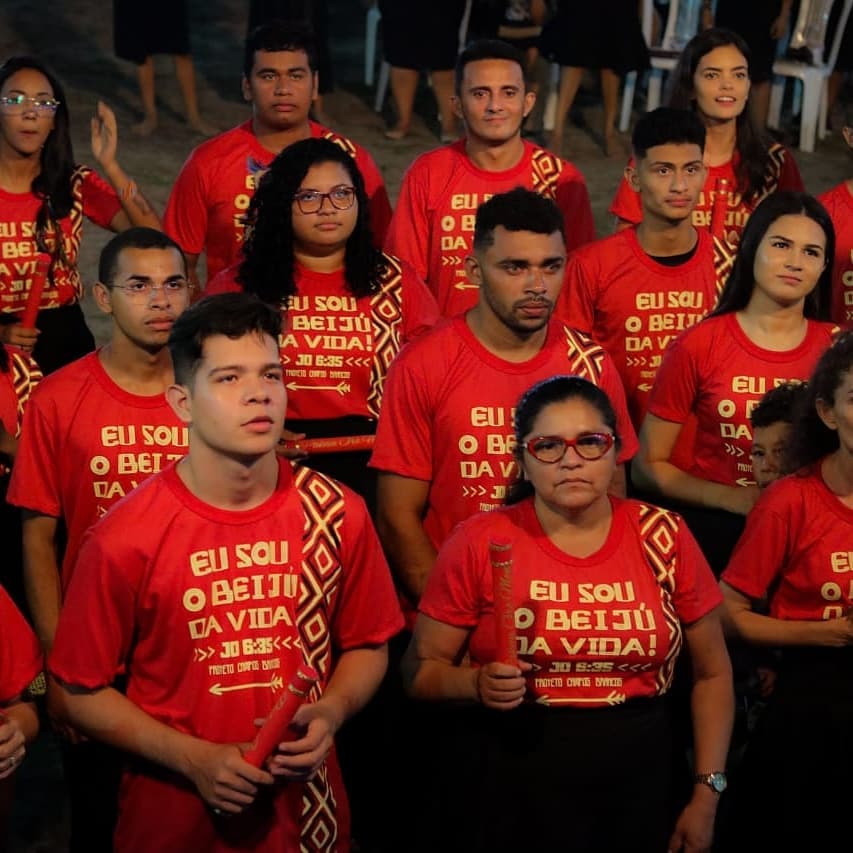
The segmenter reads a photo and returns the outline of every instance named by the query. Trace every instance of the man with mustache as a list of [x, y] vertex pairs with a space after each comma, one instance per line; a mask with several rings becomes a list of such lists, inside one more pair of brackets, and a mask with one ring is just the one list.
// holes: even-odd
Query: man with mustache
[[[36, 632], [46, 655], [52, 646], [64, 594], [86, 530], [137, 484], [186, 452], [186, 429], [167, 403], [164, 392], [174, 380], [167, 342], [174, 320], [189, 304], [191, 291], [181, 247], [160, 231], [137, 226], [114, 237], [102, 250], [94, 296], [99, 309], [111, 317], [111, 335], [108, 344], [59, 370], [42, 382], [29, 401], [6, 500], [23, 509], [24, 584]], [[72, 801], [72, 851], [111, 850], [118, 768], [116, 757], [95, 744], [77, 743], [65, 749], [65, 767]]]
[[[465, 260], [466, 276], [479, 287], [477, 304], [466, 313], [444, 321], [402, 351], [389, 371], [371, 466], [379, 470], [377, 527], [393, 569], [410, 604], [417, 604], [439, 548], [454, 525], [473, 514], [500, 505], [517, 470], [512, 454], [513, 409], [522, 394], [534, 383], [555, 374], [575, 374], [593, 381], [609, 394], [617, 414], [622, 446], [619, 462], [624, 464], [637, 450], [637, 440], [627, 412], [624, 390], [612, 360], [592, 339], [551, 318], [565, 273], [566, 251], [562, 215], [554, 202], [519, 186], [482, 204], [476, 214], [472, 252]], [[624, 469], [620, 463], [612, 488], [624, 490]]]

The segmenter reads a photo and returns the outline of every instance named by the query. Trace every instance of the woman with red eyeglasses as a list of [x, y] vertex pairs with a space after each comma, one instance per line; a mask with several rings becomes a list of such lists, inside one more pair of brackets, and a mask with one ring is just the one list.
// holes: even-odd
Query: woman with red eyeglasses
[[[442, 548], [420, 603], [415, 632], [403, 666], [409, 692], [417, 698], [470, 704], [475, 709], [465, 729], [468, 755], [457, 754], [455, 764], [468, 766], [471, 782], [466, 796], [478, 823], [469, 850], [564, 849], [574, 850], [709, 850], [718, 798], [725, 785], [725, 763], [733, 712], [731, 673], [718, 616], [721, 600], [708, 565], [680, 518], [659, 508], [607, 494], [619, 445], [612, 406], [603, 391], [579, 377], [557, 376], [537, 384], [524, 395], [515, 414], [516, 455], [523, 474], [502, 508], [464, 521]], [[668, 694], [678, 653], [684, 643], [693, 665], [692, 714], [695, 747], [694, 786], [679, 762]], [[511, 562], [510, 609], [515, 630], [515, 661], [498, 649], [490, 543], [501, 544], [502, 563]]]
[[[135, 225], [160, 228], [159, 217], [116, 160], [117, 133], [114, 113], [100, 102], [91, 127], [92, 153], [107, 181], [90, 168], [75, 163], [70, 139], [68, 102], [60, 82], [40, 60], [17, 55], [0, 66], [0, 342], [20, 348], [31, 354], [46, 374], [94, 349], [94, 342], [79, 304], [84, 288], [77, 266], [84, 217], [115, 233]], [[34, 328], [22, 322], [31, 292], [38, 313]]]

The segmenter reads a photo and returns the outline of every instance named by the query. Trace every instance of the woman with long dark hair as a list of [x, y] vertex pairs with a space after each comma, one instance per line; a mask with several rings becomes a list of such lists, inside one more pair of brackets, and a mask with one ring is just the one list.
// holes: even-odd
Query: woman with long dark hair
[[[831, 341], [834, 329], [828, 322], [831, 260], [834, 252], [834, 231], [826, 210], [812, 197], [802, 193], [778, 192], [763, 200], [747, 224], [735, 263], [714, 312], [678, 337], [667, 349], [653, 387], [631, 476], [637, 486], [701, 511], [686, 517], [714, 569], [721, 572], [740, 531], [737, 519], [707, 515], [706, 510], [724, 510], [728, 515], [745, 516], [759, 496], [750, 467], [751, 436], [749, 414], [767, 389], [783, 381], [806, 379]], [[723, 535], [731, 521], [731, 536]]]
[[[717, 608], [721, 601], [710, 571], [689, 531], [677, 516], [650, 505], [607, 494], [619, 448], [615, 414], [606, 393], [577, 376], [556, 376], [538, 383], [521, 398], [514, 416], [515, 454], [522, 473], [503, 508], [473, 516], [458, 526], [442, 547], [420, 602], [414, 635], [404, 662], [404, 676], [413, 697], [469, 707], [470, 725], [460, 722], [459, 751], [445, 760], [439, 789], [454, 784], [463, 773], [467, 790], [453, 792], [464, 804], [472, 826], [448, 825], [447, 808], [422, 815], [419, 825], [434, 827], [439, 839], [470, 830], [474, 839], [453, 849], [499, 853], [503, 851], [569, 849], [583, 853], [606, 850], [710, 850], [717, 800], [725, 785], [725, 762], [733, 711], [732, 680]], [[695, 751], [692, 785], [678, 747], [669, 694], [676, 660], [683, 646], [692, 661], [692, 717]], [[499, 614], [494, 591], [491, 543], [500, 544], [499, 561], [511, 561], [507, 603]], [[515, 626], [515, 644], [511, 649], [498, 645], [495, 621], [504, 617]]]
[[[84, 288], [76, 265], [84, 216], [104, 228], [119, 232], [135, 224], [160, 228], [158, 215], [116, 161], [117, 132], [114, 113], [100, 101], [91, 128], [92, 153], [109, 184], [90, 168], [75, 163], [71, 144], [67, 98], [60, 82], [39, 59], [17, 55], [0, 66], [0, 286], [0, 341], [29, 351], [46, 374], [95, 348], [79, 305]], [[41, 273], [35, 256], [44, 252], [48, 259], [35, 330], [23, 326], [20, 321], [29, 294]]]
[[[669, 103], [671, 107], [695, 110], [706, 128], [705, 164], [709, 168], [703, 192], [693, 214], [695, 226], [710, 227], [716, 193], [724, 191], [721, 182], [726, 181], [727, 201], [724, 226], [725, 238], [732, 247], [736, 247], [750, 214], [766, 196], [778, 190], [804, 190], [797, 164], [785, 146], [767, 139], [757, 125], [749, 107], [751, 84], [750, 50], [740, 36], [728, 30], [713, 28], [697, 34], [685, 47], [673, 72]], [[636, 224], [642, 219], [638, 197], [623, 179], [609, 210], [624, 224]]]
[[[808, 382], [807, 392], [792, 428], [784, 469], [790, 474], [769, 487], [749, 515], [745, 531], [721, 580], [730, 632], [746, 643], [782, 650], [774, 691], [749, 744], [733, 793], [733, 808], [729, 822], [733, 835], [719, 849], [732, 850], [778, 849], [817, 850], [842, 849], [849, 841], [849, 829], [844, 819], [853, 793], [850, 771], [853, 754], [849, 727], [853, 709], [853, 418], [853, 332], [846, 332], [824, 353]], [[757, 604], [768, 598], [769, 612]]]
[[[242, 263], [224, 271], [208, 285], [207, 294], [241, 288], [282, 309], [283, 325], [280, 346], [288, 397], [287, 428], [292, 452], [303, 457], [300, 439], [370, 437], [375, 431], [387, 368], [404, 342], [430, 327], [439, 315], [430, 292], [407, 264], [374, 248], [369, 224], [368, 203], [363, 178], [353, 158], [329, 140], [309, 139], [291, 145], [277, 156], [260, 182], [248, 210]], [[373, 502], [373, 491], [366, 467], [369, 452], [362, 450], [307, 457], [307, 463], [344, 481]]]

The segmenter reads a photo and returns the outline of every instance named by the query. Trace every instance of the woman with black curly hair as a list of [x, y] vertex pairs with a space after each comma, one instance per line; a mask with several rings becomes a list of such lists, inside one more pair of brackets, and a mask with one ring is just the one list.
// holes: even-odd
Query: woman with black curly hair
[[370, 231], [364, 181], [352, 157], [328, 140], [311, 139], [292, 144], [277, 156], [261, 180], [248, 210], [242, 262], [223, 271], [207, 287], [206, 294], [241, 288], [282, 309], [283, 321], [280, 349], [288, 396], [286, 448], [312, 466], [349, 484], [372, 503], [374, 490], [367, 470], [369, 439], [338, 443], [339, 449], [348, 443], [360, 450], [306, 457], [302, 439], [364, 437], [374, 434], [387, 369], [404, 342], [429, 328], [438, 317], [437, 305], [426, 287], [407, 264], [374, 248]]
[[[117, 132], [114, 113], [100, 101], [91, 128], [92, 152], [109, 184], [90, 168], [75, 163], [70, 139], [68, 102], [60, 82], [39, 59], [17, 55], [0, 66], [0, 342], [15, 345], [31, 353], [46, 374], [94, 349], [94, 342], [79, 305], [84, 288], [76, 265], [84, 216], [104, 228], [117, 232], [136, 225], [160, 228], [158, 215], [116, 161]], [[44, 252], [49, 259], [35, 330], [25, 327], [19, 319], [39, 273], [36, 256]]]

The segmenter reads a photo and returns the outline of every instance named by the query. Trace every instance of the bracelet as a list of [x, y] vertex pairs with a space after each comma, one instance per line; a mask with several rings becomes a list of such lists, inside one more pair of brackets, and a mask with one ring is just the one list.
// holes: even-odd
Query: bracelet
[[123, 201], [129, 201], [136, 197], [138, 193], [138, 187], [136, 183], [133, 179], [129, 179], [127, 184], [121, 189], [120, 196]]

